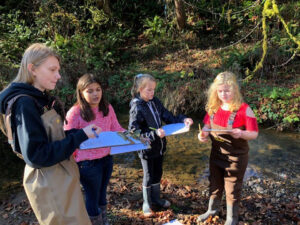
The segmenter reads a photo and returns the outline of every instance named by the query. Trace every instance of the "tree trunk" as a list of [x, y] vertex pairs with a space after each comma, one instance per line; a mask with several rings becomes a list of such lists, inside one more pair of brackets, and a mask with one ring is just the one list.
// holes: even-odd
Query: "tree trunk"
[[182, 0], [174, 0], [175, 4], [176, 16], [177, 21], [177, 25], [179, 30], [183, 30], [185, 28], [186, 24], [186, 16], [184, 6], [184, 4]]
[[98, 0], [97, 3], [98, 7], [103, 9], [104, 13], [110, 16], [111, 16], [112, 13], [110, 7], [110, 1], [108, 0]]

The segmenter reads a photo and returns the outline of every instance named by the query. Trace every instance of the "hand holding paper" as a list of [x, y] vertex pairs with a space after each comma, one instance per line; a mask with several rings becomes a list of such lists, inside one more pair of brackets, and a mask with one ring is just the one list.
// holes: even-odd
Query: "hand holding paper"
[[184, 122], [185, 126], [186, 126], [190, 127], [193, 123], [193, 120], [191, 118], [187, 118], [183, 120], [185, 121]]
[[156, 134], [161, 138], [165, 137], [165, 133], [164, 129], [160, 128], [156, 130]]
[[230, 134], [232, 137], [236, 139], [241, 138], [242, 134], [243, 131], [241, 129], [235, 128], [237, 129], [233, 129]]
[[165, 131], [161, 128], [157, 128], [149, 127], [149, 129], [154, 130], [157, 136], [159, 136], [161, 138], [165, 137]]

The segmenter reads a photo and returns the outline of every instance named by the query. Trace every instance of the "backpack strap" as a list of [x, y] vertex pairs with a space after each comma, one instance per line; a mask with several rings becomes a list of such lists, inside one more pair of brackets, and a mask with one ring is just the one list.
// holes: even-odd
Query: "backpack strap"
[[233, 123], [236, 115], [237, 113], [237, 111], [233, 111], [230, 115], [228, 121], [227, 128], [231, 130], [232, 128]]
[[31, 98], [36, 102], [36, 99], [29, 95], [25, 94], [21, 94], [17, 95], [8, 101], [6, 110], [4, 119], [5, 129], [5, 135], [6, 135], [8, 139], [8, 142], [11, 146], [13, 151], [19, 158], [23, 159], [23, 155], [16, 151], [15, 144], [13, 140], [13, 137], [11, 125], [11, 114], [13, 105], [16, 101], [16, 100], [20, 98], [20, 97], [27, 96]]
[[214, 112], [211, 116], [210, 114], [210, 126], [212, 126], [214, 117]]
[[[230, 115], [228, 120], [227, 127], [227, 128], [231, 130], [232, 128], [233, 123], [236, 115], [237, 113], [237, 111], [233, 111]], [[214, 115], [213, 113], [210, 117], [210, 124], [211, 124], [213, 123]]]

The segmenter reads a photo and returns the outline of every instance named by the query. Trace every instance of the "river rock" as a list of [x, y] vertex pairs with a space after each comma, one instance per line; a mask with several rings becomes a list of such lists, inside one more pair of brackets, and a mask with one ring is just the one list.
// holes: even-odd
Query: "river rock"
[[254, 181], [248, 181], [248, 186], [252, 186], [254, 183]]
[[259, 185], [256, 189], [257, 192], [261, 194], [264, 193], [264, 189], [260, 186]]
[[282, 195], [280, 191], [277, 191], [275, 196], [278, 198], [282, 196], [280, 195]]

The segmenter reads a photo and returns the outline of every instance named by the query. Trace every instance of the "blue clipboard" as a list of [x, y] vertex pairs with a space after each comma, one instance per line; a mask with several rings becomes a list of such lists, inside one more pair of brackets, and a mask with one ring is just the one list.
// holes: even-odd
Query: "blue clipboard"
[[173, 123], [175, 124], [171, 124], [165, 125], [161, 127], [165, 132], [165, 136], [167, 136], [179, 134], [187, 132], [190, 130], [190, 126], [187, 126], [183, 123]]
[[131, 152], [147, 149], [151, 148], [149, 147], [151, 146], [147, 143], [143, 143], [134, 139], [130, 139], [136, 143], [134, 144], [129, 145], [115, 146], [111, 147], [111, 150], [110, 155], [112, 155]]
[[119, 132], [106, 131], [108, 132], [102, 132], [97, 136], [99, 137], [91, 138], [81, 143], [80, 147], [79, 147], [81, 150], [97, 148], [109, 147], [114, 146], [127, 145], [132, 144], [132, 142], [128, 140], [123, 139], [118, 133]]
[[[88, 139], [82, 143], [81, 144], [79, 148], [81, 150], [91, 149], [96, 148], [111, 147], [111, 155], [124, 153], [129, 152], [131, 152], [150, 148], [150, 146], [151, 145], [142, 143], [141, 141], [133, 138], [129, 138], [125, 139], [120, 135], [119, 136], [118, 132], [106, 131], [108, 132], [101, 132], [98, 136], [98, 137]], [[167, 136], [183, 133], [188, 132], [190, 127], [185, 125], [184, 123], [177, 123], [173, 124], [170, 124], [162, 126], [162, 129], [164, 129], [166, 137]]]

